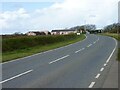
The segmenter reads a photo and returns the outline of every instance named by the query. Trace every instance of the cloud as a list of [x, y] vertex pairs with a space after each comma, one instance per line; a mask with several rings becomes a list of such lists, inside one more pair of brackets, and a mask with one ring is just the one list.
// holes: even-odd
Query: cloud
[[[54, 28], [59, 27], [68, 27], [76, 25], [78, 25], [86, 23], [92, 23], [96, 24], [100, 27], [102, 27], [106, 25], [107, 24], [113, 23], [117, 21], [117, 4], [118, 0], [99, 0], [101, 1], [95, 0], [88, 0], [90, 1], [86, 0], [66, 0], [62, 3], [56, 3], [49, 8], [46, 8], [42, 10], [39, 10], [40, 14], [42, 14], [45, 16], [39, 17], [37, 19], [37, 21], [38, 19], [39, 21], [41, 17], [41, 21], [43, 21], [44, 25], [45, 23], [49, 23], [52, 26], [51, 24], [55, 24], [53, 26]], [[96, 17], [91, 17], [92, 15]]]
[[10, 31], [10, 33], [13, 29], [13, 33], [15, 29], [16, 31], [21, 29], [19, 28], [25, 27], [24, 23], [25, 25], [25, 22], [26, 24], [25, 19], [27, 22], [30, 17], [29, 13], [28, 15], [25, 9], [23, 8], [18, 9], [20, 10], [14, 11], [8, 11], [1, 13], [0, 14], [0, 31], [2, 28], [2, 32], [5, 32], [3, 31], [8, 32]]
[[104, 26], [112, 23], [117, 22], [117, 17], [118, 13], [117, 8], [118, 8], [117, 4], [119, 0], [65, 0], [62, 2], [56, 2], [51, 6], [46, 8], [46, 7], [42, 9], [37, 8], [39, 9], [34, 10], [34, 12], [28, 12], [24, 9], [26, 8], [21, 8], [15, 11], [6, 11], [2, 13], [0, 13], [0, 24], [2, 25], [1, 29], [2, 27], [3, 32], [12, 32], [12, 33], [18, 30], [18, 31], [23, 32], [27, 32], [28, 30], [32, 30], [36, 29], [41, 30], [49, 30], [61, 28], [66, 28], [78, 25], [87, 24], [95, 24], [99, 27], [103, 27]]

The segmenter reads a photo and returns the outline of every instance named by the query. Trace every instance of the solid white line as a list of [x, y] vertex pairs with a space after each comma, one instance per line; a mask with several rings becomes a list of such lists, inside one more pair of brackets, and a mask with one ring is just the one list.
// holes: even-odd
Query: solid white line
[[[35, 54], [28, 56], [16, 59], [9, 61], [1, 63], [2, 64], [6, 64], [11, 62], [18, 61], [22, 59], [25, 59], [33, 56], [40, 55], [44, 53], [47, 53], [52, 51], [59, 50], [59, 49], [67, 47], [72, 45], [75, 44], [74, 42], [73, 44], [71, 44], [61, 47], [54, 49], [43, 52]], [[77, 42], [76, 43], [82, 42], [86, 40], [88, 38], [86, 34], [85, 37], [85, 39], [81, 41]]]
[[92, 44], [90, 44], [86, 47], [88, 47], [92, 46]]
[[83, 48], [77, 51], [74, 52], [77, 53], [85, 49], [86, 48]]
[[51, 64], [60, 60], [68, 57], [70, 55], [66, 55], [66, 56], [60, 58], [50, 62], [48, 63]]
[[91, 83], [88, 88], [92, 88], [94, 86], [95, 82], [91, 82]]
[[29, 70], [25, 72], [17, 75], [8, 79], [1, 81], [0, 84], [4, 83], [11, 80], [21, 76], [31, 72], [34, 70]]
[[110, 60], [110, 59], [115, 51], [117, 47], [117, 43], [116, 39], [112, 38], [115, 40], [116, 44], [116, 45], [112, 52], [108, 58], [106, 62], [107, 64]]
[[104, 69], [105, 68], [101, 68], [100, 72], [101, 70], [101, 73]]
[[100, 75], [99, 72], [95, 78], [99, 78]]

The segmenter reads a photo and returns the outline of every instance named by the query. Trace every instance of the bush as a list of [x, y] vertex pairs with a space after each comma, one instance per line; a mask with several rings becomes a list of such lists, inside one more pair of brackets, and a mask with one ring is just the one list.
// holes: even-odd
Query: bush
[[2, 52], [13, 51], [21, 49], [24, 49], [36, 46], [41, 46], [55, 43], [62, 42], [74, 39], [78, 37], [78, 36], [74, 34], [69, 34], [71, 35], [60, 35], [50, 36], [52, 35], [48, 36], [50, 35], [46, 36], [23, 36], [17, 37], [7, 38], [3, 38], [2, 43], [3, 48], [2, 46]]

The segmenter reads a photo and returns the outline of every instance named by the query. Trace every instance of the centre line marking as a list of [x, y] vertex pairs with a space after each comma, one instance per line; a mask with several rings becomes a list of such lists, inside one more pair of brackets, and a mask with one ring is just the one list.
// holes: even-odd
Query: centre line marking
[[83, 48], [79, 50], [74, 53], [77, 53], [85, 49], [86, 48]]
[[65, 56], [60, 58], [50, 62], [48, 63], [51, 64], [58, 61], [68, 57], [69, 56], [71, 55], [67, 55]]
[[100, 74], [96, 74], [98, 75], [94, 78], [99, 78]]
[[92, 46], [92, 44], [90, 44], [86, 47], [88, 47]]
[[77, 53], [83, 50], [81, 49], [75, 52], [76, 53]]
[[82, 48], [83, 51], [85, 48]]
[[92, 88], [94, 86], [95, 82], [91, 82], [91, 83], [88, 88]]
[[97, 41], [93, 42], [93, 44], [97, 43], [95, 42]]
[[99, 38], [96, 40], [99, 41]]
[[104, 64], [105, 67], [107, 64]]
[[33, 71], [34, 70], [29, 70], [25, 72], [17, 75], [8, 79], [1, 81], [0, 84], [4, 83], [11, 80], [24, 75]]
[[102, 67], [100, 71], [103, 71], [105, 69], [103, 68]]

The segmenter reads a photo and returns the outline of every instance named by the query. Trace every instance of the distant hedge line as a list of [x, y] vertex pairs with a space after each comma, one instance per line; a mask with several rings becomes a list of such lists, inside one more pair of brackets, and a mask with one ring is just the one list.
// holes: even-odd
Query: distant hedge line
[[15, 50], [24, 49], [36, 46], [40, 46], [56, 43], [66, 41], [74, 39], [78, 37], [78, 36], [74, 34], [69, 34], [71, 35], [61, 35], [47, 36], [24, 36], [9, 38], [3, 38], [2, 43], [3, 48], [2, 46], [2, 52], [15, 51]]

